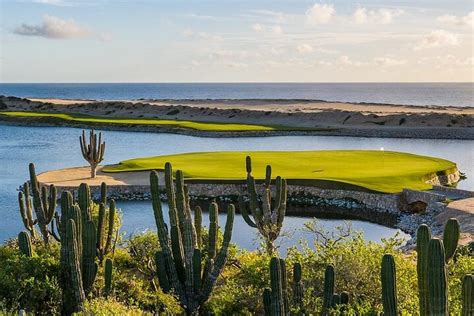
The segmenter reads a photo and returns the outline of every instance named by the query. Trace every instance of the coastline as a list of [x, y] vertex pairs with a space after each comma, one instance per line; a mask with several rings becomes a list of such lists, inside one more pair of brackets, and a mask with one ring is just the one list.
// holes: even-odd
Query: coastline
[[106, 130], [120, 130], [144, 132], [172, 133], [203, 137], [246, 137], [303, 135], [369, 137], [392, 138], [445, 139], [457, 139], [474, 140], [474, 107], [415, 106], [317, 101], [307, 100], [150, 100], [106, 101], [44, 99], [23, 99], [12, 97], [0, 97], [0, 108], [7, 111], [28, 111], [90, 115], [103, 118], [153, 119], [184, 120], [209, 123], [266, 125], [285, 126], [285, 130], [257, 131], [209, 131], [160, 125], [91, 123], [65, 121], [50, 118], [0, 117], [0, 124], [7, 124], [37, 126], [60, 126], [84, 128], [95, 127]]

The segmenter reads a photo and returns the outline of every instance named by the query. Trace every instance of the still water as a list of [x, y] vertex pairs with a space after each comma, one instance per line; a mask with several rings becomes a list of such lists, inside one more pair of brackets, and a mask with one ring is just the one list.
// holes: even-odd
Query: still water
[[[182, 135], [105, 131], [107, 149], [104, 163], [109, 164], [136, 157], [199, 151], [236, 150], [302, 150], [337, 149], [380, 149], [409, 152], [440, 157], [455, 161], [468, 178], [459, 184], [460, 188], [474, 190], [474, 141], [445, 140], [393, 139], [310, 136], [259, 137], [249, 138], [200, 138]], [[34, 161], [38, 172], [54, 169], [85, 165], [78, 146], [79, 129], [58, 127], [21, 127], [0, 125], [0, 242], [15, 235], [23, 228], [18, 212], [16, 189], [28, 178], [27, 164]], [[128, 234], [135, 233], [148, 229], [154, 229], [155, 226], [150, 202], [119, 202], [118, 206], [123, 210], [123, 231]], [[352, 227], [356, 230], [362, 230], [367, 240], [377, 241], [394, 235], [398, 230], [367, 222], [352, 220]], [[234, 228], [233, 241], [248, 249], [256, 249], [254, 230], [248, 227], [240, 217], [236, 217]], [[300, 238], [311, 239], [311, 235], [302, 231], [303, 224], [310, 219], [306, 218], [288, 216], [285, 220], [285, 230], [292, 233], [292, 238], [284, 239], [282, 248], [292, 245]], [[320, 219], [328, 231], [344, 223], [343, 219]], [[225, 224], [225, 215], [221, 215], [221, 224]]]

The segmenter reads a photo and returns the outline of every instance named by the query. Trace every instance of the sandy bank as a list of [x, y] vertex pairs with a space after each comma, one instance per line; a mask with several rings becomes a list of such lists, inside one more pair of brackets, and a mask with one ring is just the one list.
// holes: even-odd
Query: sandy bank
[[[2, 97], [0, 100], [9, 111], [29, 111], [75, 113], [106, 117], [121, 118], [170, 119], [209, 122], [269, 125], [276, 125], [299, 128], [323, 129], [311, 134], [322, 135], [378, 137], [453, 139], [474, 139], [474, 107], [457, 107], [389, 105], [296, 100], [148, 100], [114, 101], [63, 100], [55, 99], [23, 99]], [[210, 136], [203, 132], [172, 130], [153, 128], [135, 125], [126, 127], [126, 130], [132, 130], [158, 132], [173, 132], [186, 133], [199, 136]], [[296, 134], [289, 131], [283, 134], [279, 131], [273, 133], [246, 133], [234, 135], [223, 134], [219, 136], [259, 136]], [[35, 120], [26, 120], [27, 124], [42, 123]], [[102, 126], [111, 129], [120, 129], [120, 126]], [[13, 118], [11, 122], [22, 123]], [[299, 132], [300, 136], [308, 132]], [[211, 133], [216, 137], [220, 133]], [[57, 122], [57, 125], [68, 125]]]

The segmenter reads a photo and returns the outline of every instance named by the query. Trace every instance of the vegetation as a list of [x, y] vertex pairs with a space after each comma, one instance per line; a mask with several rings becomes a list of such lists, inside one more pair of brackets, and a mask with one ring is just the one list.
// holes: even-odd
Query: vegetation
[[216, 122], [203, 122], [183, 120], [133, 118], [105, 117], [71, 113], [43, 112], [19, 111], [0, 111], [0, 117], [13, 118], [21, 118], [38, 120], [42, 122], [44, 121], [53, 123], [58, 121], [61, 122], [68, 122], [85, 124], [90, 125], [98, 124], [103, 125], [121, 125], [125, 126], [136, 125], [147, 125], [183, 129], [211, 132], [233, 132], [266, 131], [287, 131], [312, 130], [317, 131], [322, 129], [305, 128], [274, 125], [266, 125], [244, 124]]
[[81, 151], [84, 158], [91, 166], [91, 178], [96, 178], [96, 170], [98, 165], [103, 159], [105, 151], [105, 142], [102, 142], [102, 135], [100, 132], [97, 140], [97, 134], [95, 134], [94, 129], [90, 131], [89, 139], [89, 143], [87, 143], [85, 132], [83, 129], [82, 135], [78, 138], [80, 139]]
[[[338, 229], [339, 235], [327, 235], [322, 231], [312, 230], [316, 225], [308, 223], [307, 228], [319, 236], [311, 246], [302, 240], [300, 246], [289, 249], [285, 260], [264, 248], [254, 252], [239, 249], [230, 243], [235, 209], [229, 204], [224, 234], [219, 231], [217, 203], [210, 203], [209, 228], [202, 227], [201, 209], [196, 207], [193, 217], [183, 171], [176, 171], [174, 182], [171, 164], [165, 166], [165, 184], [169, 207], [169, 225], [165, 224], [158, 186], [158, 174], [154, 171], [150, 174], [152, 202], [158, 233], [147, 232], [120, 242], [116, 234], [119, 224], [113, 200], [107, 203], [107, 187], [102, 185], [99, 200], [93, 202], [89, 187], [83, 183], [78, 190], [77, 199], [69, 192], [62, 192], [60, 201], [61, 215], [55, 212], [46, 228], [50, 240], [35, 234], [36, 225], [42, 230], [39, 220], [28, 213], [29, 196], [23, 196], [20, 202], [22, 220], [27, 219], [26, 231], [0, 247], [0, 311], [15, 313], [20, 309], [38, 314], [131, 315], [147, 313], [161, 314], [214, 315], [304, 315], [308, 314], [339, 315], [386, 315], [471, 315], [474, 308], [472, 300], [474, 256], [470, 247], [458, 247], [459, 223], [454, 219], [448, 220], [442, 239], [432, 238], [429, 228], [423, 224], [419, 229], [417, 243], [418, 252], [403, 253], [400, 249], [401, 241], [396, 237], [377, 243], [365, 242], [361, 234]], [[270, 211], [272, 196], [269, 192], [271, 173], [268, 167], [263, 199]], [[277, 205], [284, 203], [284, 180], [280, 179], [276, 195]], [[45, 201], [55, 188], [51, 187], [40, 196]], [[49, 210], [52, 201], [41, 204], [37, 205]], [[248, 178], [252, 178], [250, 159], [247, 165]], [[292, 272], [287, 271], [287, 266], [293, 266]], [[38, 186], [34, 191], [45, 191]]]
[[[257, 228], [259, 233], [263, 237], [266, 247], [267, 254], [272, 254], [276, 251], [274, 242], [280, 234], [286, 210], [287, 192], [287, 185], [285, 180], [278, 176], [275, 181], [276, 189], [273, 206], [272, 201], [271, 183], [272, 179], [271, 174], [271, 165], [266, 165], [266, 174], [263, 189], [262, 201], [260, 204], [260, 199], [257, 190], [254, 177], [252, 175], [251, 156], [246, 156], [247, 185], [248, 197], [239, 196], [239, 208], [245, 221], [250, 227]], [[250, 215], [248, 210], [250, 208]], [[248, 204], [246, 200], [249, 200]]]
[[238, 166], [243, 165], [246, 156], [251, 156], [254, 171], [252, 176], [257, 180], [264, 181], [267, 162], [271, 162], [272, 171], [287, 180], [288, 184], [306, 184], [321, 187], [336, 183], [338, 188], [348, 187], [352, 189], [362, 188], [382, 192], [390, 193], [399, 192], [406, 188], [424, 190], [432, 188], [424, 181], [437, 173], [449, 173], [456, 170], [456, 164], [443, 159], [397, 152], [381, 151], [343, 150], [331, 151], [267, 151], [245, 152], [203, 152], [140, 158], [123, 161], [116, 165], [106, 166], [102, 171], [107, 172], [139, 171], [160, 169], [168, 161], [184, 172], [185, 179], [193, 181], [244, 181], [245, 173]]

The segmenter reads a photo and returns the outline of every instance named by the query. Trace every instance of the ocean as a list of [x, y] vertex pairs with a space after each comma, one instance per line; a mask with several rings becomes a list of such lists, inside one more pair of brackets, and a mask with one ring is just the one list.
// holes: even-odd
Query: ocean
[[0, 95], [23, 97], [105, 100], [150, 99], [306, 99], [332, 101], [377, 103], [430, 106], [431, 105], [469, 107], [474, 106], [474, 83], [63, 83], [18, 84], [8, 83], [0, 83]]

